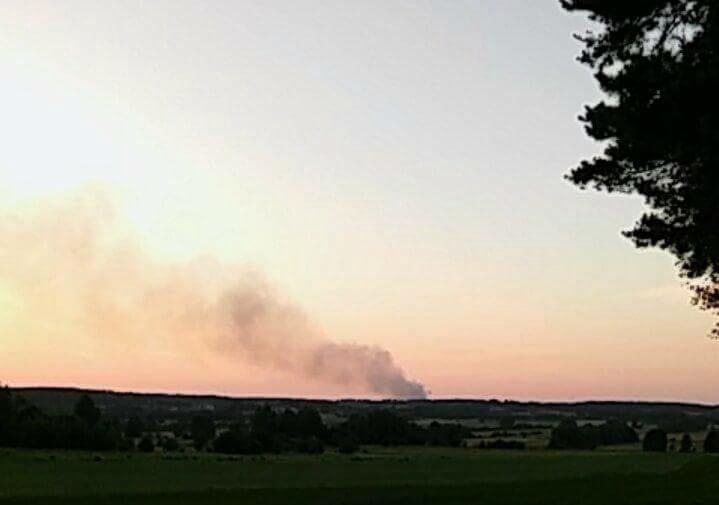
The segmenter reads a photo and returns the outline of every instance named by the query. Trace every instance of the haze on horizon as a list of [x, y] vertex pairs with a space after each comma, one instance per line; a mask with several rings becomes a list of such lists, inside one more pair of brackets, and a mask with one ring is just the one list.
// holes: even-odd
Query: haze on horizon
[[[333, 397], [396, 395], [390, 390], [368, 386], [373, 379], [347, 377], [350, 358], [333, 374], [311, 374], [306, 340], [344, 349], [375, 349], [403, 385], [421, 384], [436, 397], [487, 397], [542, 400], [639, 399], [717, 402], [713, 380], [719, 346], [705, 337], [711, 317], [693, 309], [668, 253], [637, 250], [618, 233], [632, 224], [642, 210], [639, 199], [580, 192], [561, 178], [570, 166], [599, 149], [585, 137], [576, 115], [599, 95], [589, 71], [574, 62], [580, 47], [571, 36], [588, 28], [583, 17], [563, 13], [556, 0], [489, 2], [206, 2], [160, 0], [153, 2], [29, 1], [0, 3], [0, 135], [0, 230], [16, 230], [28, 239], [0, 245], [0, 381], [14, 385], [65, 385], [147, 391], [209, 392], [242, 395]], [[257, 273], [282, 307], [292, 307], [290, 322], [304, 328], [289, 362], [245, 344], [237, 357], [203, 335], [218, 319], [209, 316], [198, 291], [222, 289]], [[127, 326], [147, 279], [181, 279], [183, 300], [192, 299], [191, 330], [177, 332], [176, 289], [164, 298], [173, 311], [139, 315]], [[104, 300], [118, 301], [92, 286], [112, 286], [132, 310], [102, 313], [92, 331], [76, 322]], [[97, 236], [102, 266], [90, 277], [71, 244], [94, 243]], [[44, 245], [43, 269], [18, 269], [19, 259], [33, 256], [36, 244]], [[294, 335], [283, 316], [262, 327], [273, 335]], [[56, 299], [63, 284], [82, 287], [83, 298]], [[66, 213], [80, 202], [86, 221]], [[116, 265], [132, 265], [132, 285]], [[56, 230], [70, 230], [51, 240]]]

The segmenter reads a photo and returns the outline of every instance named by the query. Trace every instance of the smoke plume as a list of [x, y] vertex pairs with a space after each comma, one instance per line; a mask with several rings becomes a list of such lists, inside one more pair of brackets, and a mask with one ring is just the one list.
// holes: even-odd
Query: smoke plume
[[122, 227], [107, 199], [91, 194], [0, 215], [0, 300], [14, 300], [16, 319], [32, 317], [49, 341], [56, 335], [74, 335], [99, 348], [112, 342], [139, 353], [144, 348], [180, 347], [188, 360], [197, 355], [209, 355], [214, 359], [232, 358], [247, 363], [289, 372], [321, 381], [359, 388], [376, 395], [403, 398], [426, 397], [423, 384], [408, 379], [387, 350], [378, 347], [330, 340], [297, 308], [285, 300], [255, 271], [228, 268], [207, 260], [180, 266], [172, 266], [159, 262], [141, 248]]

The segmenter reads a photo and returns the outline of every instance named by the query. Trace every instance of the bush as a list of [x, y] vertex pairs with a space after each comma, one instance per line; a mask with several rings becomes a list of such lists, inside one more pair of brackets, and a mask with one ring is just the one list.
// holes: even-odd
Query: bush
[[598, 432], [599, 441], [600, 445], [617, 445], [622, 444], [635, 443], [639, 441], [639, 437], [632, 427], [631, 427], [624, 422], [616, 420], [610, 420], [605, 423], [597, 427], [587, 427]]
[[208, 415], [199, 415], [192, 418], [190, 428], [192, 440], [194, 445], [197, 450], [203, 449], [209, 441], [211, 441], [215, 436], [215, 429], [214, 420]]
[[693, 448], [693, 442], [691, 436], [687, 433], [685, 433], [682, 438], [681, 440], [680, 447], [680, 452], [691, 452]]
[[140, 418], [136, 416], [131, 416], [127, 421], [125, 425], [125, 436], [129, 438], [139, 438], [145, 430], [144, 424]]
[[350, 439], [346, 439], [341, 441], [338, 447], [338, 452], [342, 454], [353, 454], [355, 453], [360, 449], [357, 443]]
[[249, 436], [244, 430], [242, 426], [238, 424], [233, 426], [228, 430], [222, 433], [214, 440], [213, 445], [214, 451], [224, 454], [258, 454], [262, 452], [262, 446], [259, 441]]
[[132, 450], [135, 448], [133, 440], [129, 438], [122, 438], [119, 442], [118, 446], [118, 450], [122, 452], [127, 452]]
[[665, 431], [659, 428], [655, 428], [649, 431], [648, 431], [644, 438], [643, 445], [643, 450], [649, 452], [666, 452], [668, 440], [667, 439], [667, 435]]
[[297, 451], [308, 454], [320, 454], [324, 452], [324, 446], [322, 442], [318, 438], [314, 436], [309, 437], [304, 439], [301, 439], [297, 445]]
[[460, 447], [465, 438], [469, 438], [471, 434], [466, 428], [456, 423], [439, 423], [434, 420], [426, 430], [423, 436], [426, 444], [433, 446]]
[[160, 445], [163, 451], [168, 452], [178, 452], [180, 449], [180, 445], [176, 438], [172, 437], [166, 437], [161, 440]]
[[138, 451], [149, 453], [154, 451], [155, 447], [154, 441], [148, 436], [144, 436], [140, 441], [138, 445]]
[[705, 452], [711, 453], [715, 453], [719, 452], [719, 431], [711, 429], [705, 438], [703, 448]]
[[87, 394], [83, 394], [75, 405], [74, 410], [75, 415], [90, 427], [95, 426], [99, 421], [101, 417], [101, 411], [96, 406], [92, 399]]
[[490, 449], [517, 450], [522, 450], [526, 449], [526, 445], [524, 442], [515, 440], [507, 440], [499, 439], [497, 440], [484, 442], [484, 441], [480, 443], [479, 448]]
[[561, 421], [557, 427], [552, 430], [549, 445], [549, 449], [595, 449], [597, 445], [597, 440], [591, 435], [590, 431], [584, 428], [580, 429], [574, 419], [566, 419]]

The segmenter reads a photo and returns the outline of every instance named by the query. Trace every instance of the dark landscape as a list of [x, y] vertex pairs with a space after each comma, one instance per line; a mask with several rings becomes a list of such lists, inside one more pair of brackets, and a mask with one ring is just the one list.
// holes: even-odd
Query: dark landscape
[[[486, 503], [575, 503], [579, 493], [583, 503], [675, 503], [679, 500], [710, 504], [719, 486], [711, 477], [719, 468], [719, 430], [719, 407], [676, 403], [618, 402], [547, 403], [488, 400], [423, 400], [409, 401], [323, 400], [148, 394], [57, 388], [21, 388], [5, 390], [3, 398], [12, 398], [13, 412], [0, 402], [0, 434], [17, 433], [15, 440], [0, 440], [0, 502], [11, 503], [168, 503], [181, 499], [183, 503], [347, 503], [465, 503], [477, 500]], [[657, 445], [651, 446], [652, 433], [665, 436]]]
[[0, 5], [0, 505], [223, 505], [719, 505], [719, 48], [719, 0], [1, 0]]

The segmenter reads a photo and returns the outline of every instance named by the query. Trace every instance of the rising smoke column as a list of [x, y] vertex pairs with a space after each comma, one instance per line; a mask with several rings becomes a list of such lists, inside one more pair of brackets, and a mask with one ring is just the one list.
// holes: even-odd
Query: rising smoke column
[[398, 398], [424, 398], [427, 392], [421, 383], [407, 379], [388, 351], [379, 347], [350, 343], [336, 343], [322, 337], [321, 333], [313, 328], [300, 312], [279, 302], [266, 286], [255, 282], [226, 291], [222, 296], [219, 313], [230, 316], [228, 326], [224, 334], [223, 345], [241, 352], [251, 359], [321, 380], [342, 384], [360, 384], [371, 392]]
[[143, 251], [137, 240], [129, 239], [107, 198], [101, 194], [89, 193], [0, 215], [0, 289], [18, 305], [15, 328], [23, 329], [23, 319], [33, 318], [32, 327], [51, 335], [79, 335], [101, 347], [105, 341], [120, 342], [131, 348], [170, 346], [175, 349], [184, 349], [189, 360], [197, 352], [214, 354], [217, 358], [231, 356], [252, 364], [286, 371], [321, 381], [361, 388], [374, 394], [398, 398], [419, 398], [427, 396], [422, 383], [408, 379], [387, 350], [363, 344], [334, 342], [317, 329], [298, 308], [283, 300], [260, 275], [250, 270], [240, 271], [201, 263], [179, 266], [162, 264]]

